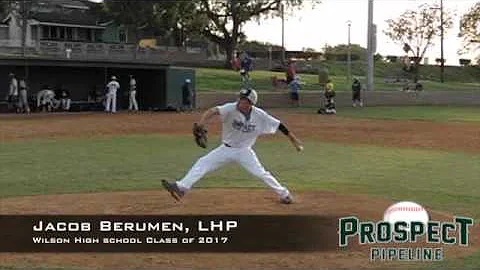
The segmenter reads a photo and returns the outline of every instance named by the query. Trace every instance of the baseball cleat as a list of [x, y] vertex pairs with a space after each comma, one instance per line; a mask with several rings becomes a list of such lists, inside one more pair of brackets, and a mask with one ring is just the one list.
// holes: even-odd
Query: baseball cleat
[[180, 190], [176, 183], [170, 183], [166, 180], [162, 179], [161, 181], [163, 186], [170, 194], [175, 200], [180, 201], [183, 196], [184, 196], [185, 192]]
[[294, 202], [292, 197], [290, 195], [288, 196], [287, 196], [283, 198], [281, 198], [280, 202], [283, 204], [292, 204]]

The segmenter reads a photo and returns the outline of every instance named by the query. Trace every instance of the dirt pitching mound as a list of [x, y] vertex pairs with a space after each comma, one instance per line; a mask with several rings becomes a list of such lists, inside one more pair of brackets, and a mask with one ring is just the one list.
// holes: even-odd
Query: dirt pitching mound
[[[209, 214], [228, 214], [309, 215], [318, 215], [327, 217], [356, 216], [361, 220], [381, 220], [384, 210], [393, 202], [385, 200], [374, 199], [361, 195], [341, 195], [331, 192], [306, 192], [296, 193], [296, 203], [291, 205], [282, 205], [271, 191], [260, 189], [197, 189], [192, 192], [180, 203], [174, 201], [165, 191], [125, 192], [34, 196], [0, 199], [0, 214], [155, 214], [159, 215], [180, 214], [204, 215]], [[359, 248], [319, 252], [291, 253], [171, 253], [115, 253], [111, 254], [91, 253], [55, 254], [38, 253], [30, 254], [14, 254], [10, 253], [0, 254], [0, 267], [49, 267], [130, 269], [203, 268], [287, 268], [291, 269], [306, 268], [338, 268], [383, 267], [398, 266], [398, 264], [369, 262], [369, 246], [363, 246]], [[468, 255], [478, 249], [480, 238], [478, 233], [471, 238], [471, 246], [464, 248], [456, 246], [444, 247], [445, 257], [450, 258]], [[434, 220], [451, 220], [453, 216], [428, 209]], [[331, 220], [327, 229], [333, 236], [337, 234], [337, 220]], [[425, 263], [420, 263], [416, 265], [424, 267]]]

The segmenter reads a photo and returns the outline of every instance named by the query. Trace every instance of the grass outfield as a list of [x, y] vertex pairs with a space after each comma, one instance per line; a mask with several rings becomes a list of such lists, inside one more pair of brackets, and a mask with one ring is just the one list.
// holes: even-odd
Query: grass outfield
[[[343, 107], [337, 109], [337, 116], [353, 118], [374, 119], [405, 120], [418, 120], [442, 122], [462, 121], [467, 122], [480, 122], [480, 107], [466, 107], [444, 106], [407, 106], [387, 107], [379, 106], [377, 107], [367, 107], [361, 108]], [[303, 108], [299, 109], [289, 109], [289, 110], [308, 113], [312, 113], [315, 108]]]
[[[201, 68], [196, 68], [196, 86], [199, 91], [237, 91], [240, 86], [240, 77], [238, 72], [231, 70]], [[425, 89], [429, 91], [446, 90], [450, 91], [469, 90], [480, 90], [480, 83], [472, 83], [450, 82], [443, 83], [432, 81], [422, 81]], [[284, 78], [285, 74], [281, 72], [274, 72], [268, 71], [256, 70], [251, 73], [254, 88], [260, 91], [272, 91], [272, 86], [271, 77], [276, 76], [279, 78]], [[304, 91], [317, 90], [321, 89], [318, 83], [318, 76], [310, 74], [300, 74], [301, 80], [306, 83], [301, 90]], [[377, 77], [374, 81], [375, 90], [382, 91], [398, 90], [402, 88], [402, 84], [386, 84], [383, 77]], [[345, 76], [330, 76], [337, 90], [340, 91], [351, 90], [351, 84], [346, 82]], [[366, 79], [360, 78], [364, 84]]]
[[[258, 154], [267, 167], [290, 186], [298, 190], [325, 189], [348, 193], [363, 193], [393, 199], [412, 200], [440, 210], [480, 217], [480, 195], [477, 190], [480, 171], [480, 155], [368, 146], [350, 146], [307, 141], [305, 152], [296, 155], [288, 141], [269, 140], [260, 142], [257, 147]], [[112, 139], [93, 139], [87, 140], [71, 139], [4, 144], [0, 147], [2, 168], [0, 175], [0, 197], [37, 194], [68, 193], [102, 191], [158, 189], [160, 178], [174, 178], [182, 176], [196, 159], [208, 151], [193, 146], [190, 137], [174, 137], [153, 135], [137, 136], [116, 137]], [[203, 187], [263, 187], [263, 183], [251, 177], [238, 166], [232, 168], [222, 169], [208, 176], [199, 184]], [[294, 153], [286, 159], [285, 153]], [[215, 145], [216, 137], [210, 144]]]

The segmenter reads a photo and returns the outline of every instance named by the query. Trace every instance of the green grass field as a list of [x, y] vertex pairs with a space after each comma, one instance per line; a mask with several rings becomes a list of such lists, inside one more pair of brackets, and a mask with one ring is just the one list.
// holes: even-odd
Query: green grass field
[[[480, 154], [395, 148], [391, 147], [342, 145], [310, 140], [305, 141], [306, 149], [303, 153], [285, 158], [285, 153], [292, 152], [291, 145], [280, 136], [282, 143], [272, 140], [261, 140], [256, 148], [259, 157], [267, 168], [273, 172], [291, 188], [298, 191], [315, 190], [330, 190], [345, 194], [354, 193], [366, 194], [374, 197], [395, 200], [411, 200], [431, 208], [454, 214], [473, 217], [478, 225], [480, 216], [480, 195], [478, 191], [480, 170]], [[0, 197], [7, 197], [27, 195], [108, 191], [160, 189], [160, 178], [180, 178], [196, 159], [208, 151], [193, 146], [189, 136], [144, 135], [116, 136], [110, 139], [67, 139], [53, 140], [49, 139], [0, 144], [0, 163], [3, 167], [0, 171]], [[480, 121], [479, 108], [408, 107], [390, 108], [377, 107], [358, 110], [342, 109], [339, 116], [346, 117], [405, 119], [420, 119], [428, 121], [448, 121], [457, 120]], [[251, 177], [238, 166], [229, 166], [209, 175], [199, 183], [199, 187], [264, 187], [261, 182]], [[433, 265], [432, 270], [441, 267], [480, 268], [480, 251], [472, 256], [465, 259], [449, 260]], [[218, 141], [218, 137], [212, 137], [209, 144], [212, 148]]]
[[[378, 147], [370, 146], [349, 146], [310, 141], [306, 141], [306, 151], [289, 159], [281, 157], [292, 148], [287, 141], [282, 144], [269, 140], [258, 143], [258, 154], [268, 168], [274, 172], [290, 186], [298, 190], [325, 189], [348, 193], [363, 193], [390, 199], [410, 199], [437, 209], [452, 212], [462, 209], [464, 214], [480, 217], [480, 195], [477, 191], [478, 184], [477, 177], [480, 173], [480, 155]], [[191, 137], [173, 137], [157, 135], [137, 135], [107, 139], [39, 141], [5, 144], [0, 147], [2, 153], [1, 162], [4, 166], [0, 175], [2, 189], [0, 191], [2, 197], [23, 195], [104, 191], [158, 189], [160, 178], [173, 178], [182, 176], [195, 160], [208, 150], [200, 151], [191, 145]], [[239, 167], [225, 168], [206, 177], [199, 185], [205, 187], [262, 187], [263, 183], [251, 177]], [[319, 161], [318, 152], [330, 158]], [[215, 145], [213, 138], [211, 145]]]
[[[480, 121], [480, 107], [467, 107], [445, 106], [379, 106], [377, 107], [369, 107], [361, 108], [343, 107], [338, 109], [337, 116], [340, 117], [356, 118], [361, 119], [376, 119], [399, 120], [416, 120], [442, 122], [471, 122], [475, 123]], [[291, 108], [285, 110], [292, 110], [290, 111], [310, 114], [316, 108]]]
[[[198, 91], [238, 91], [241, 84], [239, 73], [231, 70], [200, 68], [196, 68], [196, 75], [197, 79], [196, 83]], [[438, 91], [447, 90], [451, 91], [468, 90], [480, 90], [480, 82], [474, 83], [451, 82], [443, 83], [432, 81], [422, 81], [425, 90], [432, 91]], [[259, 70], [255, 70], [251, 74], [254, 89], [261, 91], [272, 91], [272, 86], [271, 77], [284, 78], [286, 74], [279, 72], [275, 72]], [[318, 83], [318, 76], [310, 74], [300, 74], [301, 80], [306, 83], [301, 90], [306, 91], [318, 90], [322, 88]], [[374, 83], [374, 88], [378, 91], [387, 91], [398, 90], [402, 88], [402, 84], [390, 84], [384, 83], [384, 77], [376, 77]], [[335, 89], [339, 91], [351, 90], [351, 84], [347, 82], [345, 76], [330, 76], [336, 88]], [[359, 77], [364, 84], [366, 78]]]
[[[472, 155], [431, 151], [363, 146], [348, 146], [307, 141], [305, 152], [291, 158], [281, 158], [292, 148], [287, 142], [280, 144], [273, 141], [263, 141], [258, 144], [257, 151], [265, 166], [295, 190], [331, 190], [341, 193], [358, 193], [386, 199], [415, 201], [428, 207], [458, 215], [474, 217], [477, 223], [480, 216], [478, 185], [478, 175], [480, 175], [480, 155]], [[41, 194], [160, 189], [159, 178], [174, 178], [182, 176], [195, 160], [208, 150], [200, 151], [191, 145], [191, 137], [173, 137], [152, 135], [144, 136], [137, 135], [108, 139], [37, 141], [22, 143], [3, 144], [0, 148], [2, 155], [0, 161], [3, 165], [0, 174], [1, 184], [0, 197]], [[251, 177], [239, 167], [232, 166], [222, 169], [208, 176], [200, 182], [199, 187], [264, 187], [261, 182]], [[480, 253], [466, 260], [445, 261], [439, 266], [480, 266]], [[319, 162], [318, 153], [330, 157]], [[171, 151], [173, 144], [176, 151]], [[210, 145], [214, 145], [215, 138]]]

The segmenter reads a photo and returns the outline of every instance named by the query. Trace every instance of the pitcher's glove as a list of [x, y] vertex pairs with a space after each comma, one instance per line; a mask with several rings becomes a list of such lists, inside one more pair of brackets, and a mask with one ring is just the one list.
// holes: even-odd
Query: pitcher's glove
[[207, 139], [208, 139], [207, 135], [208, 131], [206, 127], [197, 123], [194, 123], [193, 126], [193, 133], [195, 141], [197, 145], [203, 148], [206, 148], [207, 146]]

